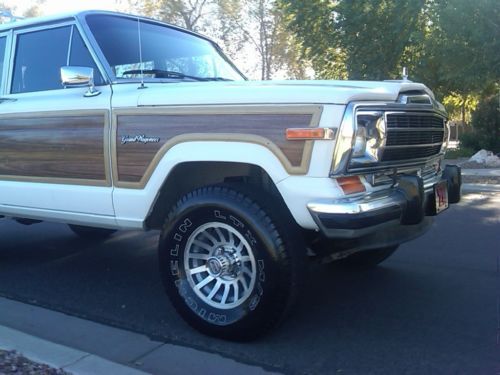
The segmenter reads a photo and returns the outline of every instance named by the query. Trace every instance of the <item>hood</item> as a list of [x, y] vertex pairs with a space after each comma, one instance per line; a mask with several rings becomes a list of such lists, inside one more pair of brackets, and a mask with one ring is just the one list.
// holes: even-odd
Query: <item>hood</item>
[[230, 82], [192, 82], [170, 83], [147, 83], [148, 88], [142, 91], [138, 99], [138, 106], [181, 105], [250, 104], [340, 104], [344, 105], [353, 101], [396, 101], [401, 92], [414, 91], [425, 92], [433, 97], [432, 93], [425, 85], [408, 81], [327, 81], [315, 80], [301, 81], [288, 80], [284, 81], [252, 81]]

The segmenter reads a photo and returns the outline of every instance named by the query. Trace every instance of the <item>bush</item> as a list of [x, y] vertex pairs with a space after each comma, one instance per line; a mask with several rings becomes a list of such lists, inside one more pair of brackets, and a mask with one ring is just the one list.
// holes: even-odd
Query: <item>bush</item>
[[483, 142], [481, 139], [481, 136], [477, 131], [473, 130], [469, 130], [465, 132], [460, 136], [460, 147], [463, 148], [461, 147], [468, 149], [473, 150], [473, 152], [477, 152], [483, 148], [489, 149], [487, 148], [482, 146]]
[[485, 149], [496, 153], [500, 153], [500, 115], [499, 100], [498, 96], [494, 95], [485, 98], [481, 100], [477, 108], [472, 115], [472, 131], [464, 133], [460, 138], [461, 146], [477, 151], [481, 149]]
[[445, 158], [449, 159], [470, 158], [475, 152], [471, 149], [460, 146], [459, 148], [455, 149], [449, 149], [446, 151]]

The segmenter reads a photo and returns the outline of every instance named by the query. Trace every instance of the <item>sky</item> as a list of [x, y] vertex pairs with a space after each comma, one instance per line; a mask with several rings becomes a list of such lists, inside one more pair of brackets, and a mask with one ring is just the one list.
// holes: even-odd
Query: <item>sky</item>
[[[42, 15], [48, 15], [79, 10], [86, 10], [90, 9], [103, 10], [119, 10], [115, 0], [72, 0], [68, 1], [54, 0], [46, 0], [45, 4], [41, 6]], [[23, 13], [23, 11], [33, 5], [34, 1], [28, 0], [5, 0], [3, 1], [6, 5], [15, 6], [16, 8], [15, 16]]]

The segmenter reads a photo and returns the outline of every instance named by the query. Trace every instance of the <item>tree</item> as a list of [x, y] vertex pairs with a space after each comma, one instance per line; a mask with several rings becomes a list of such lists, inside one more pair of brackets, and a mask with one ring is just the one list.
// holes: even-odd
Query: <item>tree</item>
[[337, 12], [335, 26], [338, 46], [346, 53], [345, 63], [350, 79], [372, 79], [379, 80], [400, 77], [400, 62], [406, 48], [410, 43], [410, 38], [416, 30], [424, 4], [424, 0], [365, 0], [361, 1], [341, 1], [334, 10]]
[[343, 1], [311, 0], [306, 3], [299, 0], [281, 0], [282, 6], [288, 16], [289, 27], [307, 47], [304, 51], [304, 55], [312, 60], [314, 68], [319, 76], [327, 78], [345, 78], [346, 72], [349, 79], [382, 79], [395, 78], [399, 75], [401, 59], [419, 23], [425, 0], [375, 0]]
[[212, 38], [220, 44], [229, 56], [233, 57], [237, 56], [244, 46], [246, 42], [246, 36], [239, 32], [240, 18], [242, 13], [240, 0], [162, 0], [158, 1], [152, 0], [124, 0], [128, 5], [129, 10], [136, 13], [182, 27], [186, 29], [204, 34]]
[[334, 33], [335, 3], [329, 0], [310, 0], [306, 2], [298, 0], [279, 0], [279, 6], [283, 13], [284, 21], [287, 27], [292, 33], [297, 41], [301, 55], [305, 61], [310, 61], [313, 69], [318, 77], [325, 78], [346, 78], [345, 61], [345, 54], [337, 45]]
[[134, 0], [130, 0], [128, 3], [135, 11], [146, 16], [161, 20], [170, 23], [181, 26], [189, 30], [198, 31], [201, 26], [201, 21], [204, 15], [209, 13], [212, 9], [213, 2], [206, 0], [162, 0], [158, 1], [152, 0], [146, 0], [142, 1]]
[[[450, 118], [465, 125], [470, 123], [476, 109], [484, 112], [484, 106], [481, 102], [491, 102], [491, 98], [497, 90], [496, 83], [500, 81], [500, 57], [498, 53], [500, 49], [500, 5], [497, 1], [489, 0], [478, 0], [474, 2], [463, 0], [443, 0], [439, 1], [429, 1], [427, 15], [426, 28], [419, 53], [414, 54], [412, 64], [416, 80], [425, 82], [432, 87], [438, 98], [443, 101], [448, 111]], [[486, 139], [492, 135], [479, 133], [489, 131], [487, 127], [481, 127], [476, 119], [474, 134], [470, 132], [464, 140], [478, 145], [480, 139]], [[482, 120], [484, 116], [477, 118]]]
[[441, 97], [450, 92], [454, 92], [466, 97], [470, 93], [479, 93], [491, 87], [492, 84], [500, 80], [500, 23], [500, 3], [496, 0], [442, 0], [430, 2], [428, 23], [430, 27], [422, 46], [423, 54], [415, 65], [415, 69], [419, 79], [429, 82]]
[[271, 79], [274, 73], [281, 70], [288, 72], [288, 76], [300, 78], [304, 76], [307, 65], [301, 62], [300, 55], [294, 36], [286, 30], [282, 11], [276, 7], [276, 0], [163, 0], [159, 1], [149, 0], [140, 1], [134, 0], [127, 0], [131, 10], [144, 15], [184, 27], [191, 30], [205, 34], [220, 43], [229, 56], [236, 60], [242, 55], [252, 56], [244, 61], [248, 71], [253, 71], [256, 67], [254, 56], [258, 56], [259, 62], [258, 67], [261, 79]]
[[[498, 90], [496, 95], [491, 95], [484, 97], [472, 115], [472, 128], [461, 141], [462, 141], [463, 146], [476, 151], [483, 149], [489, 150], [495, 153], [500, 153], [500, 112]], [[500, 89], [497, 85], [497, 90]]]
[[459, 118], [459, 122], [463, 125], [470, 123], [472, 114], [477, 108], [479, 98], [478, 95], [474, 94], [463, 95], [452, 92], [443, 98], [443, 103], [450, 118], [455, 120]]
[[33, 17], [37, 17], [42, 15], [42, 11], [41, 7], [45, 2], [45, 0], [39, 0], [35, 2], [23, 13], [23, 17], [29, 18]]
[[305, 57], [311, 59], [318, 75], [324, 77], [343, 77], [339, 65], [343, 64], [349, 78], [372, 79], [396, 78], [402, 66], [409, 66], [412, 76], [429, 84], [442, 96], [451, 91], [466, 95], [489, 83], [498, 81], [500, 72], [500, 3], [496, 0], [414, 0], [366, 0], [352, 1], [310, 0], [306, 2], [299, 0], [279, 0], [287, 16], [288, 27], [303, 43]]
[[[15, 16], [20, 16], [24, 18], [36, 17], [42, 15], [41, 7], [46, 0], [36, 0], [32, 2], [30, 7], [24, 11], [21, 15], [17, 14], [17, 5], [9, 5], [4, 2], [0, 2], [0, 10], [7, 12]], [[12, 21], [8, 18], [10, 17], [0, 17], [0, 23]]]
[[288, 77], [301, 78], [305, 77], [305, 68], [308, 66], [302, 62], [300, 58], [300, 52], [296, 47], [297, 43], [294, 37], [287, 32], [284, 20], [284, 15], [282, 10], [278, 8], [275, 0], [244, 0], [244, 7], [247, 17], [240, 20], [239, 28], [246, 38], [253, 46], [258, 54], [260, 61], [261, 80], [270, 80], [275, 72], [286, 69]]

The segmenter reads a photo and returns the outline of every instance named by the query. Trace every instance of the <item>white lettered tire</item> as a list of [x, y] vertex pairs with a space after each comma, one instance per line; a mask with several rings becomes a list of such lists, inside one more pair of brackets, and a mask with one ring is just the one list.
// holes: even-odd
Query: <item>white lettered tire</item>
[[299, 275], [300, 249], [295, 248], [294, 242], [283, 236], [286, 226], [271, 219], [271, 209], [262, 205], [232, 187], [212, 186], [195, 190], [180, 199], [169, 214], [162, 232], [159, 247], [159, 258], [160, 270], [165, 288], [175, 308], [189, 324], [205, 334], [231, 340], [251, 340], [266, 332], [280, 321], [291, 304], [296, 291]]

